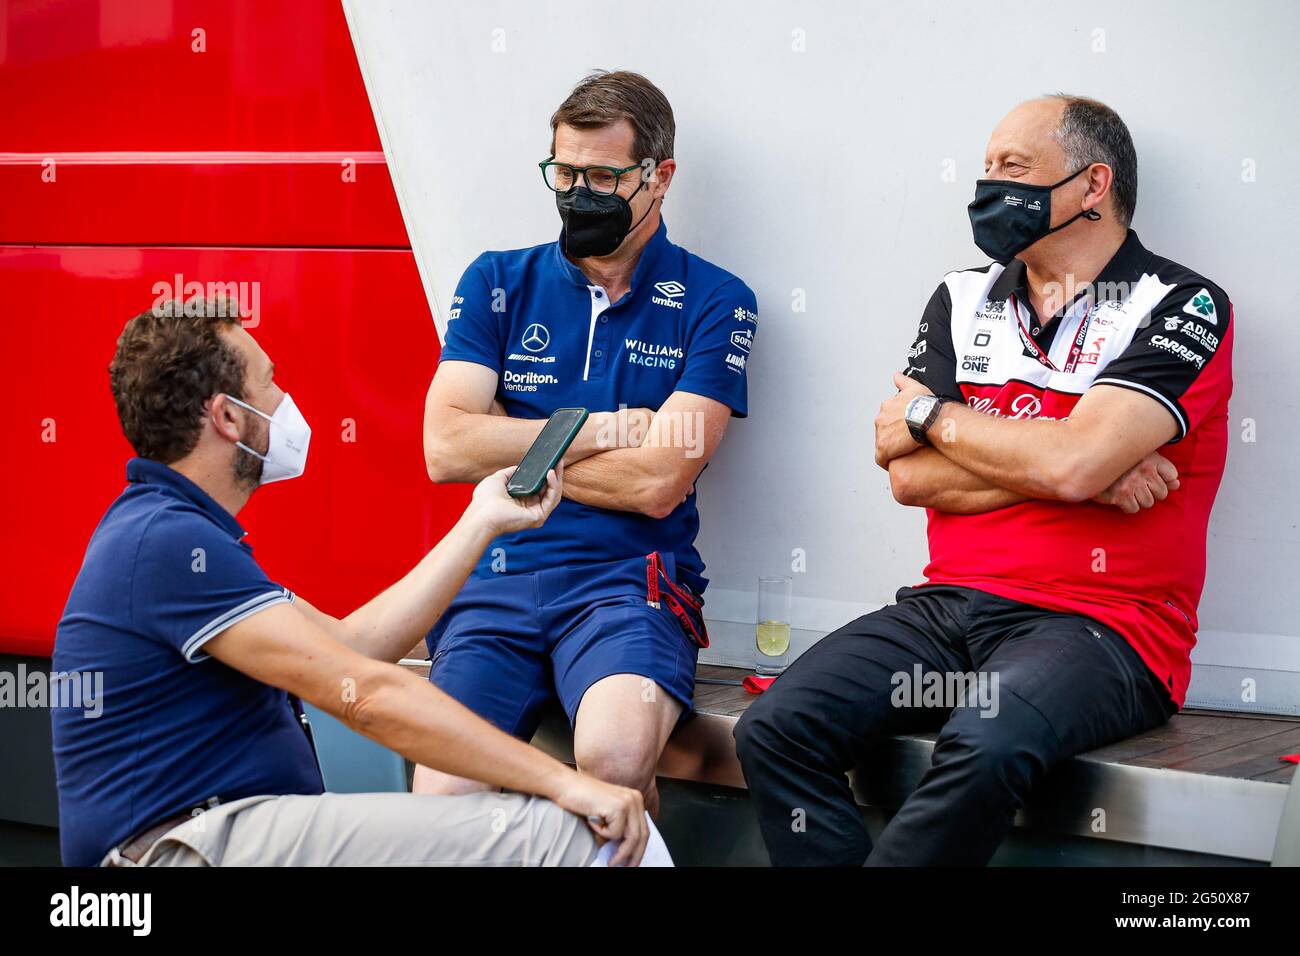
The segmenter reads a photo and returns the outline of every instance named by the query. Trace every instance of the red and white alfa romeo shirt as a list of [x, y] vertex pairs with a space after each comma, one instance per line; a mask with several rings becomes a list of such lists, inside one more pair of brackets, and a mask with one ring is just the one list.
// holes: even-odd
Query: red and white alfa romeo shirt
[[1177, 423], [1177, 436], [1160, 452], [1177, 467], [1182, 487], [1152, 508], [1130, 516], [1111, 506], [1033, 500], [981, 515], [957, 515], [929, 510], [927, 582], [965, 586], [1056, 611], [1086, 615], [1116, 630], [1132, 644], [1180, 707], [1185, 698], [1206, 566], [1207, 523], [1224, 467], [1227, 445], [1227, 404], [1231, 392], [1232, 308], [1226, 293], [1197, 273], [1146, 250], [1132, 231], [1096, 281], [1057, 316], [1043, 323], [1029, 305], [1024, 264], [1018, 261], [948, 274], [928, 302], [906, 372], [940, 396], [962, 401], [981, 412], [1017, 419], [1067, 417], [1084, 392], [1097, 384], [1138, 390], [1164, 406]]

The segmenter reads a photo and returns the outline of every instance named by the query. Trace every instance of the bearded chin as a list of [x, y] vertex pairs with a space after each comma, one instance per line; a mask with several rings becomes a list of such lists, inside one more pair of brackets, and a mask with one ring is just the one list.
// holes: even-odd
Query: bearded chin
[[[265, 462], [240, 448], [235, 448], [236, 453], [233, 465], [233, 472], [236, 483], [241, 487], [251, 491], [260, 485]], [[258, 444], [263, 444], [264, 448], [261, 452], [264, 456], [269, 449], [269, 428], [265, 428], [257, 437], [256, 441], [246, 443], [252, 448], [256, 448]]]

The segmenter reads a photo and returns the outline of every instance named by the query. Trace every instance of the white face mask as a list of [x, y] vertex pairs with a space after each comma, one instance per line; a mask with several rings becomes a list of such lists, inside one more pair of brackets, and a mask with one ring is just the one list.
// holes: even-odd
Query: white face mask
[[225, 396], [232, 402], [264, 418], [270, 423], [267, 455], [260, 454], [241, 441], [236, 443], [239, 448], [264, 462], [260, 485], [297, 477], [304, 473], [311, 432], [311, 428], [287, 392], [273, 414], [269, 415], [230, 395]]

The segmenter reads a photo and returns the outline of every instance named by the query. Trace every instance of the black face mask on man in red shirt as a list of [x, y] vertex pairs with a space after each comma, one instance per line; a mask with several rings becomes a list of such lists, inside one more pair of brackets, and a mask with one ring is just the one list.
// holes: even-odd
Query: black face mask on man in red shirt
[[1083, 210], [1055, 227], [1051, 227], [1051, 195], [1054, 190], [1072, 180], [1090, 167], [1086, 166], [1050, 186], [1022, 183], [1015, 180], [978, 180], [976, 186], [975, 198], [968, 206], [974, 241], [979, 249], [996, 261], [1006, 262], [1043, 237], [1064, 228], [1081, 217], [1095, 222], [1102, 217], [1096, 210]]

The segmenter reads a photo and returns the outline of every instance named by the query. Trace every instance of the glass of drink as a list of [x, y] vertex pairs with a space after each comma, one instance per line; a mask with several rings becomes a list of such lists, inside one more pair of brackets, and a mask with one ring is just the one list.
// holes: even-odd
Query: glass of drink
[[792, 582], [790, 576], [777, 575], [759, 577], [756, 626], [757, 661], [756, 672], [759, 676], [776, 676], [783, 672], [788, 664], [791, 625], [790, 618]]

